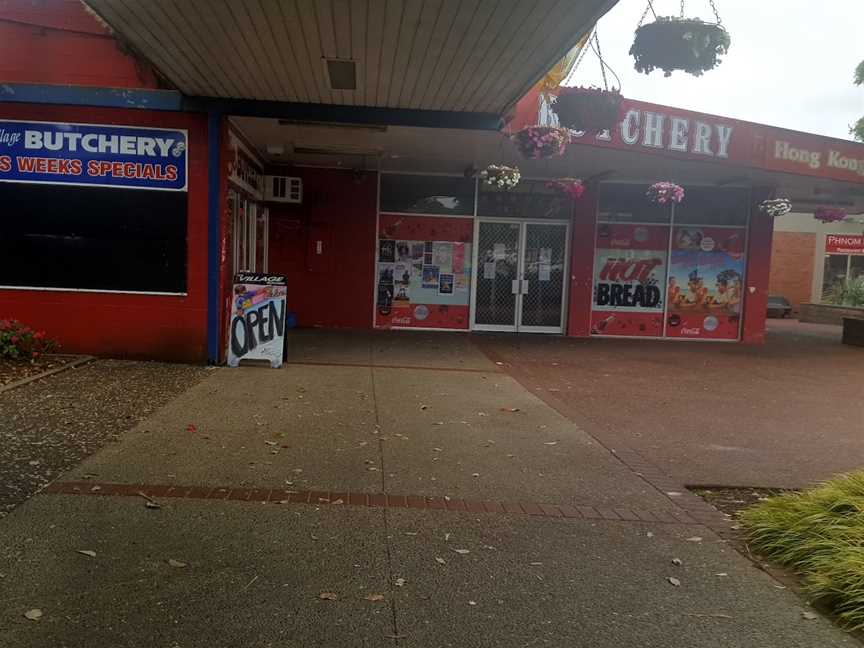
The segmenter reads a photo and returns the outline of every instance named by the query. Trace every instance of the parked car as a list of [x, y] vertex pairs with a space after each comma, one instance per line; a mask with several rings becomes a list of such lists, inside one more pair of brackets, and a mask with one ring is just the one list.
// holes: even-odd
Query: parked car
[[790, 302], [785, 297], [777, 295], [768, 296], [767, 309], [767, 316], [772, 317], [787, 318], [791, 313], [792, 308]]

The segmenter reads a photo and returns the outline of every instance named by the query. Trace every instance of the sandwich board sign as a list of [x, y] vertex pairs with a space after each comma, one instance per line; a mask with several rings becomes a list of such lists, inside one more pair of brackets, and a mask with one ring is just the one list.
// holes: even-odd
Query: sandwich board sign
[[228, 334], [227, 365], [234, 368], [242, 364], [259, 364], [267, 361], [275, 369], [282, 365], [286, 324], [286, 304], [287, 286], [285, 276], [262, 273], [243, 272], [235, 275], [233, 285], [230, 319]]

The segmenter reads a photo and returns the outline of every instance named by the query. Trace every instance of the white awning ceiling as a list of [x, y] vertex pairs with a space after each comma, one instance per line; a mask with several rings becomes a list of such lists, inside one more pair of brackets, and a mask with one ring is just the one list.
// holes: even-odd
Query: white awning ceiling
[[[126, 42], [154, 65], [178, 90], [190, 96], [502, 114], [569, 50], [617, 0], [305, 0], [86, 0], [86, 4]], [[356, 90], [332, 89], [325, 59], [349, 60], [355, 62]]]

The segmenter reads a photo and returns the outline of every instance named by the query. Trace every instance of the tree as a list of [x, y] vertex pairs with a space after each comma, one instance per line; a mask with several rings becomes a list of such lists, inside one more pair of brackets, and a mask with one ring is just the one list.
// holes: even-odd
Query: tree
[[[864, 117], [860, 117], [857, 121], [850, 129], [850, 132], [856, 140], [864, 141]], [[861, 61], [856, 68], [855, 72], [854, 83], [859, 86], [864, 85], [864, 61]]]

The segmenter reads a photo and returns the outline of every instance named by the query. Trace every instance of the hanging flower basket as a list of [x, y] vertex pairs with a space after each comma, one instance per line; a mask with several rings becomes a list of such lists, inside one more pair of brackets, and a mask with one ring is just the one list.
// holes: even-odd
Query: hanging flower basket
[[831, 223], [841, 221], [843, 221], [848, 215], [845, 209], [840, 208], [820, 207], [815, 210], [814, 218], [825, 223]]
[[522, 129], [513, 136], [514, 142], [519, 151], [524, 157], [534, 159], [546, 158], [563, 154], [567, 144], [570, 140], [569, 131], [565, 128], [537, 126], [530, 126]]
[[650, 201], [657, 204], [676, 203], [681, 203], [684, 197], [684, 189], [680, 186], [671, 182], [657, 182], [649, 187], [646, 195]]
[[608, 90], [603, 90], [599, 88], [569, 87], [561, 87], [558, 96], [552, 106], [552, 110], [557, 114], [560, 125], [567, 128], [583, 132], [600, 132], [613, 129], [619, 121], [622, 97], [618, 89]]
[[479, 173], [479, 176], [486, 185], [500, 189], [507, 190], [514, 188], [519, 183], [521, 176], [520, 172], [518, 168], [491, 164]]
[[759, 210], [769, 216], [774, 217], [782, 216], [791, 212], [791, 204], [789, 199], [783, 198], [765, 200], [759, 204]]
[[581, 198], [585, 190], [585, 187], [580, 179], [570, 178], [562, 178], [548, 182], [546, 185], [547, 188], [552, 189], [565, 195], [574, 200]]
[[726, 54], [730, 45], [730, 35], [720, 24], [703, 22], [697, 18], [659, 17], [655, 21], [638, 27], [629, 53], [634, 57], [636, 70], [647, 74], [656, 69], [662, 69], [668, 78], [674, 70], [681, 70], [696, 76], [701, 76], [705, 71], [713, 69], [721, 62], [719, 56]]

